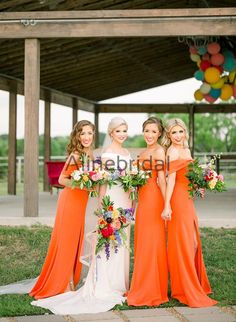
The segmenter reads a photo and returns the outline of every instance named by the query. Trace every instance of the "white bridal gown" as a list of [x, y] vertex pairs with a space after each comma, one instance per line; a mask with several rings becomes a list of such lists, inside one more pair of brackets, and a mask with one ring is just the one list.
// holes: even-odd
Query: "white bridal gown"
[[[105, 252], [103, 249], [97, 256], [95, 255], [96, 237], [96, 232], [91, 232], [86, 234], [92, 246], [92, 256], [87, 277], [86, 277], [84, 285], [76, 291], [68, 292], [55, 296], [35, 301], [32, 302], [32, 305], [43, 307], [48, 309], [54, 313], [63, 315], [68, 314], [95, 313], [104, 312], [110, 310], [117, 304], [121, 304], [125, 300], [124, 293], [129, 289], [129, 262], [130, 258], [129, 253], [129, 247], [130, 227], [127, 227], [127, 248], [123, 246], [119, 248], [118, 252], [116, 254], [112, 248], [110, 251], [110, 257], [107, 261]], [[119, 185], [115, 185], [111, 189], [107, 188], [106, 195], [109, 195], [114, 202], [114, 206], [117, 207], [130, 208], [132, 203], [127, 192], [126, 194]], [[106, 159], [113, 160], [117, 168], [118, 155], [114, 153], [102, 153], [102, 159]], [[131, 159], [130, 156], [120, 156], [120, 158], [128, 163]], [[123, 167], [125, 162], [121, 162], [119, 166]]]

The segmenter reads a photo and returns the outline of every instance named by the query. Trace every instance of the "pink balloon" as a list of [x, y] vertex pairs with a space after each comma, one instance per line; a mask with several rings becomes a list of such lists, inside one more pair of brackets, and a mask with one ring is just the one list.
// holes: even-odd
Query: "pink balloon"
[[207, 95], [203, 95], [205, 100], [210, 103], [213, 103], [217, 100], [208, 94]]
[[220, 51], [221, 47], [220, 46], [217, 42], [213, 42], [213, 43], [208, 44], [207, 49], [208, 53], [210, 53], [212, 55], [216, 54]]
[[233, 85], [233, 97], [236, 98], [236, 85]]
[[202, 60], [204, 60], [209, 61], [210, 59], [210, 57], [208, 53], [206, 53], [202, 56]]
[[220, 53], [216, 53], [218, 54], [213, 54], [211, 57], [210, 62], [211, 60], [212, 65], [217, 66], [219, 66], [223, 64], [224, 62], [224, 56]]
[[189, 49], [189, 52], [192, 54], [197, 54], [198, 52], [197, 48], [195, 46], [191, 46]]

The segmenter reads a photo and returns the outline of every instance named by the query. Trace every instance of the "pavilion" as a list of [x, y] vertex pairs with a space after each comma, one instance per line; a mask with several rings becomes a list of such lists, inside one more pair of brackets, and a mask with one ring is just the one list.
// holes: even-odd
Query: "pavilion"
[[136, 113], [189, 113], [190, 147], [194, 148], [194, 113], [229, 113], [236, 112], [236, 106], [228, 104], [215, 105], [207, 104], [128, 104], [99, 104], [98, 101], [166, 84], [191, 77], [196, 68], [189, 58], [188, 47], [183, 43], [178, 42], [178, 37], [195, 36], [223, 36], [236, 49], [236, 11], [235, 0], [202, 0], [160, 1], [148, 0], [83, 0], [79, 1], [67, 0], [5, 0], [0, 2], [0, 42], [1, 46], [0, 61], [0, 89], [10, 91], [9, 108], [9, 153], [8, 194], [16, 194], [16, 128], [17, 94], [23, 94], [25, 98], [24, 177], [24, 216], [38, 216], [38, 143], [39, 99], [45, 100], [45, 141], [44, 160], [50, 160], [50, 104], [55, 103], [71, 107], [74, 125], [77, 120], [78, 110], [93, 112], [95, 116], [95, 125], [99, 129], [98, 119], [99, 113], [131, 112]]

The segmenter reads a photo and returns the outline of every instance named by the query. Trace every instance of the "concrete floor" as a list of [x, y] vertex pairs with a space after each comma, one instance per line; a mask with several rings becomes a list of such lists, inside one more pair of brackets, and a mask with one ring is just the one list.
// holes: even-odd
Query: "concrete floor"
[[[56, 209], [56, 205], [58, 197], [55, 189], [53, 195], [46, 192], [40, 193], [39, 198], [39, 217], [23, 217], [23, 195], [13, 196], [0, 196], [0, 225], [31, 225], [36, 223], [40, 223], [53, 226]], [[199, 218], [199, 222], [200, 226], [211, 227], [217, 228], [222, 227], [229, 228], [236, 227], [236, 189], [231, 189], [226, 192], [217, 194], [213, 193], [209, 193], [204, 199], [197, 199], [195, 202], [196, 208]], [[96, 206], [90, 204], [91, 214]]]

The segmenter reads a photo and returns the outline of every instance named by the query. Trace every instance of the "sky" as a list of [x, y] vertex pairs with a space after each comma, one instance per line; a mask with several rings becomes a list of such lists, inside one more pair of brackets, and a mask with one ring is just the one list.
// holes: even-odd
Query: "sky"
[[[193, 78], [154, 88], [139, 92], [126, 95], [103, 101], [101, 103], [190, 103], [194, 101], [194, 91], [199, 88], [199, 82]], [[67, 136], [71, 133], [72, 116], [72, 112], [71, 108], [55, 104], [51, 104], [51, 136]], [[147, 113], [136, 113], [134, 123], [134, 114], [130, 113], [101, 113], [99, 117], [99, 123], [100, 131], [106, 129], [111, 118], [115, 116], [120, 116], [126, 119], [129, 126], [129, 135], [134, 135], [142, 133], [142, 123], [147, 119]], [[8, 134], [9, 110], [9, 93], [0, 90], [0, 134]], [[20, 95], [17, 95], [17, 138], [24, 138], [24, 97]], [[44, 134], [44, 102], [40, 100], [39, 109], [39, 134]], [[82, 111], [78, 111], [78, 120], [87, 119], [94, 122], [94, 117], [93, 113]]]

